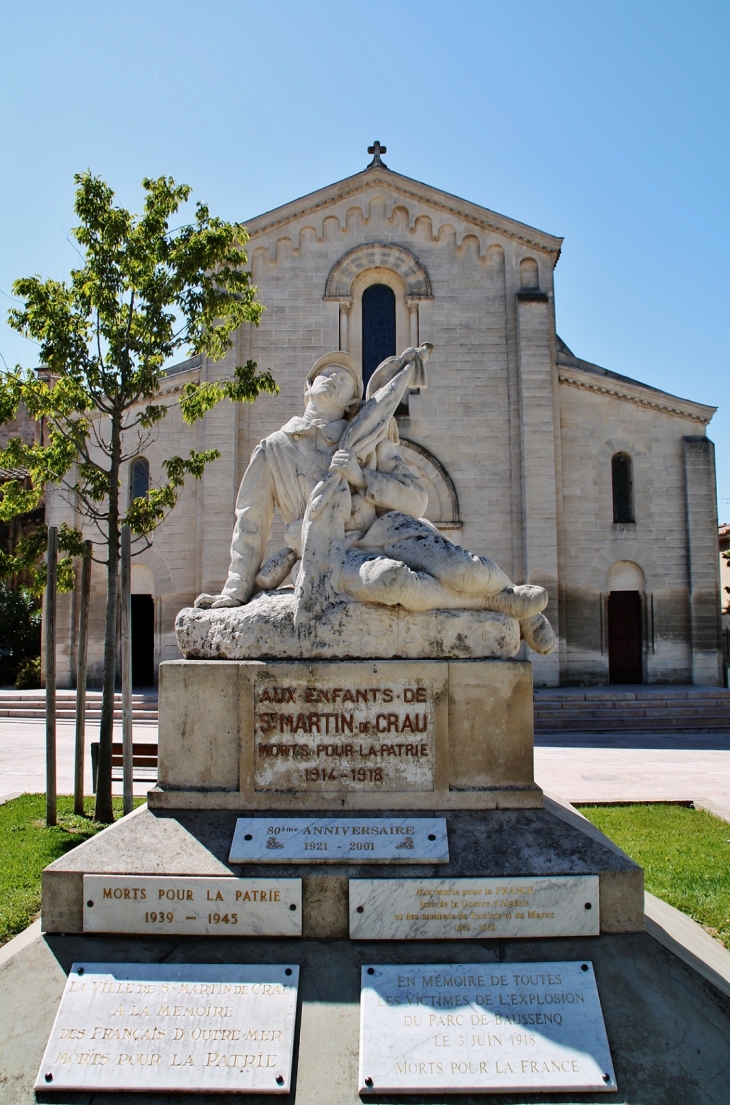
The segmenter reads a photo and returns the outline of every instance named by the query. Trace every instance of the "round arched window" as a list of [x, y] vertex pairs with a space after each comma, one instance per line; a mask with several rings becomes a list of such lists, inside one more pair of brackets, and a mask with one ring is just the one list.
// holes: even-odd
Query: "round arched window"
[[633, 464], [632, 459], [627, 453], [620, 452], [613, 455], [611, 464], [612, 472], [613, 518], [614, 523], [631, 523], [635, 522], [634, 508]]
[[130, 466], [130, 499], [133, 500], [137, 498], [146, 497], [149, 491], [150, 485], [150, 474], [149, 463], [146, 458], [138, 457], [133, 460]]
[[365, 289], [362, 296], [362, 357], [363, 381], [366, 385], [375, 368], [386, 358], [396, 354], [396, 302], [393, 288], [383, 284], [373, 284]]

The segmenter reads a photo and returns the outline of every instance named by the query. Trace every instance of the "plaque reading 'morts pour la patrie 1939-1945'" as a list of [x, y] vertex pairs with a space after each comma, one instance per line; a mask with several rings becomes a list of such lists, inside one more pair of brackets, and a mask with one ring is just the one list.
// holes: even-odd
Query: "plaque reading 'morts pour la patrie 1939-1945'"
[[185, 876], [155, 876], [83, 875], [83, 926], [85, 932], [115, 932], [145, 934], [252, 936], [300, 936], [302, 929], [302, 895], [301, 878], [252, 878]]
[[586, 961], [552, 962], [371, 965], [362, 968], [359, 1087], [362, 1095], [389, 1093], [549, 1092], [616, 1092], [617, 1088], [592, 964]]
[[273, 673], [270, 667], [256, 679], [254, 695], [255, 790], [260, 791], [430, 791], [434, 789], [435, 721], [435, 689], [432, 677], [417, 674], [414, 664], [393, 662], [371, 665], [340, 663], [314, 678], [304, 665], [281, 665], [281, 670]]
[[286, 1093], [290, 1091], [299, 968], [294, 965], [73, 963], [35, 1085], [36, 1090], [200, 1092]]

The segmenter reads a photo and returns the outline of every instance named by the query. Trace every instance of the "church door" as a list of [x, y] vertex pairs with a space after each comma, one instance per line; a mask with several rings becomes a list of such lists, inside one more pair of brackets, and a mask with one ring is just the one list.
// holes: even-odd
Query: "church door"
[[609, 683], [614, 684], [641, 684], [643, 680], [642, 657], [642, 612], [641, 595], [639, 591], [610, 591], [608, 599], [608, 629]]
[[132, 684], [137, 687], [149, 687], [154, 685], [154, 598], [148, 594], [133, 594], [131, 598], [132, 662]]

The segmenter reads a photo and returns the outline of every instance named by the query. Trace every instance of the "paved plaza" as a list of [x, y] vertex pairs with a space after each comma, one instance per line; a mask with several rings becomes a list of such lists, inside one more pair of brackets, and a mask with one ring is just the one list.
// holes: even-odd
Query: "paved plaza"
[[[43, 792], [45, 788], [45, 722], [37, 719], [0, 719], [0, 802], [23, 792]], [[59, 722], [57, 726], [57, 794], [73, 794], [74, 782], [75, 723], [71, 722]], [[85, 775], [85, 793], [92, 794], [92, 781], [90, 745], [99, 739], [98, 722], [86, 724]], [[134, 741], [157, 742], [157, 725], [139, 725], [134, 731]], [[151, 784], [147, 782], [135, 782], [134, 795], [145, 795]], [[121, 724], [114, 727], [114, 741], [122, 741]], [[122, 783], [113, 782], [113, 794], [122, 794]]]
[[[704, 734], [636, 733], [624, 731], [616, 734], [537, 734], [535, 752], [535, 780], [546, 791], [573, 803], [646, 801], [697, 802], [730, 812], [730, 732]], [[0, 719], [0, 801], [21, 792], [39, 792], [45, 790], [45, 728], [42, 719]], [[58, 794], [70, 794], [73, 790], [74, 723], [60, 722], [57, 728]], [[98, 738], [98, 721], [86, 726], [85, 776], [87, 793], [91, 793], [90, 743]], [[141, 723], [134, 728], [135, 742], [156, 742], [157, 726]], [[151, 784], [141, 781], [135, 782], [135, 794], [144, 795]], [[121, 741], [121, 726], [115, 726], [115, 740]], [[114, 793], [121, 793], [121, 782], [114, 784]]]
[[572, 803], [661, 801], [668, 802], [694, 802], [730, 819], [730, 733], [696, 734], [653, 734], [623, 732], [619, 734], [543, 734], [536, 737], [535, 756], [535, 778], [543, 789]]

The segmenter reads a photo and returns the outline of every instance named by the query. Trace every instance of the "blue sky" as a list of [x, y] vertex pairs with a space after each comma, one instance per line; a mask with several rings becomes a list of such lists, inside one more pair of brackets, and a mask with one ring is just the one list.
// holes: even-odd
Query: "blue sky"
[[[720, 520], [730, 520], [730, 402], [726, 403], [730, 307], [728, 222], [730, 5], [719, 0], [449, 0], [329, 0], [250, 2], [246, 0], [92, 0], [0, 0], [0, 64], [3, 171], [0, 175], [0, 306], [7, 305], [13, 279], [31, 273], [62, 277], [76, 260], [66, 235], [72, 223], [73, 173], [88, 166], [111, 183], [121, 202], [137, 210], [141, 177], [168, 174], [193, 186], [195, 196], [227, 219], [244, 219], [362, 169], [374, 137], [388, 146], [387, 162], [394, 169], [566, 238], [555, 278], [558, 332], [577, 355], [671, 392], [720, 407], [709, 429], [717, 447]], [[0, 325], [0, 351], [7, 362], [35, 363], [34, 347]]]

